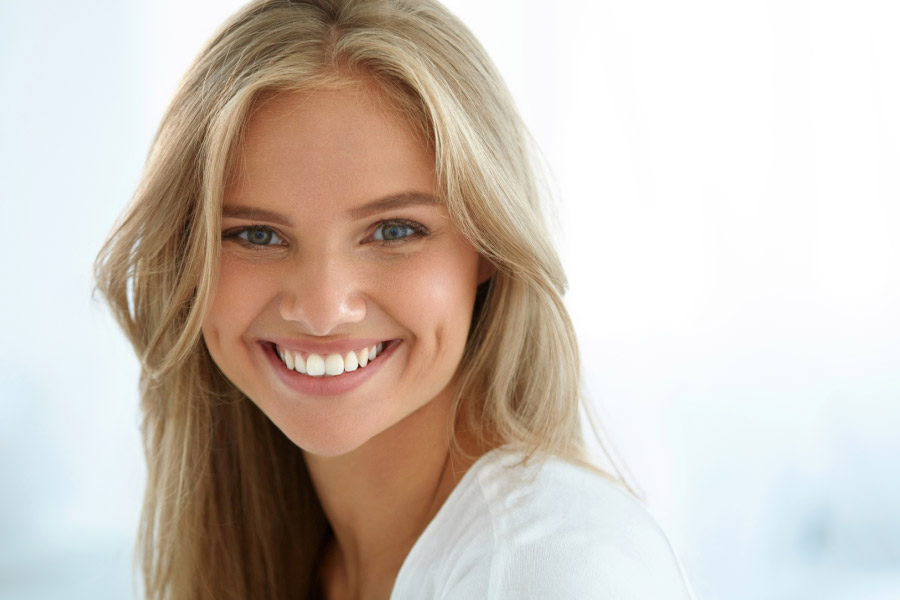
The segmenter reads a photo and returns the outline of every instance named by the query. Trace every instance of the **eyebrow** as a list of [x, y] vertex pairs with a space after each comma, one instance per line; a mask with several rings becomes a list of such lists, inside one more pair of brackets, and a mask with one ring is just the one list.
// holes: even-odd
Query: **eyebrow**
[[[368, 217], [383, 211], [417, 205], [437, 205], [441, 202], [431, 194], [415, 192], [407, 192], [378, 199], [364, 205], [348, 209], [347, 213], [351, 219], [358, 220]], [[222, 213], [223, 218], [245, 219], [265, 221], [292, 228], [293, 222], [285, 215], [278, 212], [249, 206], [228, 204], [223, 206]]]
[[292, 228], [293, 224], [289, 218], [278, 212], [258, 208], [239, 205], [224, 205], [222, 211], [222, 218], [228, 218], [243, 219], [265, 221]]
[[439, 200], [434, 196], [429, 194], [416, 192], [407, 192], [382, 198], [361, 206], [349, 209], [347, 213], [353, 220], [359, 220], [373, 215], [386, 210], [401, 208], [417, 205], [436, 205], [440, 204]]

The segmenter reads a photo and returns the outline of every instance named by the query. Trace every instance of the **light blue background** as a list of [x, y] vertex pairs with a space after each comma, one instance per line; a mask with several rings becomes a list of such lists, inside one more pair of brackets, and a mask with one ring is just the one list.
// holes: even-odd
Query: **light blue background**
[[[831, 1], [631, 0], [539, 2], [535, 0], [456, 0], [447, 2], [475, 31], [502, 70], [552, 170], [551, 186], [560, 199], [559, 242], [571, 279], [570, 307], [580, 333], [589, 387], [615, 443], [691, 572], [702, 599], [881, 600], [900, 598], [900, 169], [900, 17], [891, 0]], [[0, 597], [15, 599], [129, 598], [137, 588], [130, 565], [145, 473], [137, 427], [136, 361], [104, 308], [91, 300], [90, 263], [136, 184], [152, 135], [182, 73], [203, 43], [238, 1], [0, 1], [0, 199], [6, 235], [0, 270]]]

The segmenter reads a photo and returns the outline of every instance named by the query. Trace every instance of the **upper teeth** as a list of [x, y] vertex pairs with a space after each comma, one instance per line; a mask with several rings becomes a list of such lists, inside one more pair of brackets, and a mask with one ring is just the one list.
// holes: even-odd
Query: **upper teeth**
[[301, 352], [284, 349], [276, 345], [276, 353], [288, 369], [312, 376], [333, 376], [352, 371], [365, 366], [383, 351], [384, 343], [379, 343], [362, 349], [341, 354], [336, 353], [324, 355], [313, 353], [307, 354], [305, 358]]

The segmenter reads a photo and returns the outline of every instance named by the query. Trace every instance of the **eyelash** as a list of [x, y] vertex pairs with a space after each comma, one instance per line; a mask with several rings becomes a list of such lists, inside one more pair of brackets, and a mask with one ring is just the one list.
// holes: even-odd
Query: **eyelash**
[[412, 239], [423, 238], [429, 234], [428, 229], [423, 225], [417, 222], [404, 219], [389, 219], [378, 222], [373, 229], [372, 236], [378, 231], [387, 225], [395, 226], [399, 226], [410, 229], [411, 233], [403, 237], [389, 240], [382, 239], [378, 240], [373, 237], [372, 241], [378, 243], [382, 246], [390, 246], [411, 241]]
[[[283, 246], [285, 243], [281, 236], [274, 230], [269, 227], [261, 225], [250, 225], [231, 229], [227, 231], [223, 232], [223, 240], [233, 240], [248, 248], [252, 248], [258, 250], [274, 246]], [[248, 239], [251, 231], [260, 231], [269, 234], [267, 241], [271, 241], [273, 238], [279, 241], [274, 244], [267, 243], [263, 244], [255, 244]]]
[[[429, 233], [428, 228], [417, 222], [404, 219], [388, 219], [377, 222], [367, 240], [385, 247], [405, 243], [414, 239], [426, 237]], [[244, 246], [258, 251], [267, 248], [286, 245], [281, 235], [270, 227], [263, 225], [248, 225], [224, 231], [222, 236], [223, 240], [233, 240]], [[374, 239], [375, 232], [388, 225], [410, 229], [410, 233], [400, 238], [392, 239]], [[250, 241], [249, 236], [252, 231], [263, 231], [271, 236], [265, 241], [279, 240], [275, 243], [256, 244]]]

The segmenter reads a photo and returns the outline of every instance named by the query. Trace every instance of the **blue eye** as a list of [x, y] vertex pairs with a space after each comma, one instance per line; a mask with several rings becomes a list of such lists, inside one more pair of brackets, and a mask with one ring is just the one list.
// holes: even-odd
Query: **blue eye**
[[258, 226], [242, 228], [236, 236], [252, 245], [263, 246], [283, 244], [283, 240], [271, 229], [267, 227]]
[[386, 221], [377, 226], [373, 233], [372, 238], [377, 241], [390, 241], [399, 240], [416, 235], [418, 232], [412, 226], [396, 221]]

